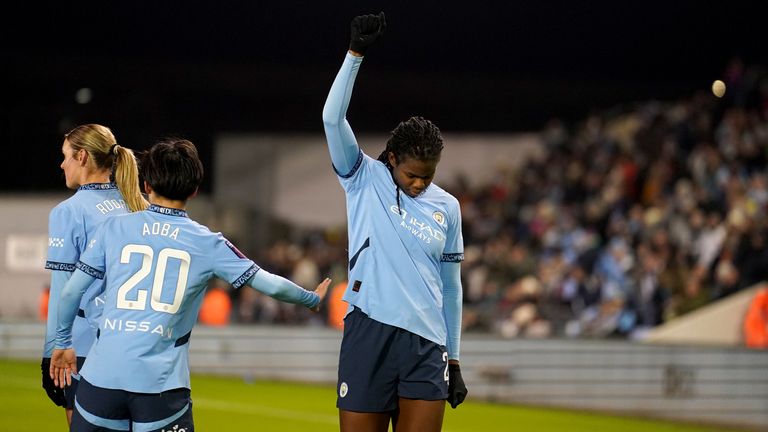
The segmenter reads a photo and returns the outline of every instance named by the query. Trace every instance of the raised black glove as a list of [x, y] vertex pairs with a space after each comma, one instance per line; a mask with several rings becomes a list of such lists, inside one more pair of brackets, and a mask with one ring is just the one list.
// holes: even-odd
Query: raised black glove
[[63, 389], [56, 386], [50, 376], [50, 366], [51, 358], [42, 358], [41, 364], [42, 380], [42, 386], [53, 403], [58, 406], [65, 406], [66, 402]]
[[468, 393], [466, 386], [462, 377], [459, 364], [453, 364], [449, 363], [448, 368], [449, 377], [448, 394], [447, 401], [451, 406], [454, 409], [463, 402]]
[[383, 34], [386, 28], [386, 22], [384, 12], [380, 12], [377, 16], [372, 14], [357, 16], [351, 21], [351, 37], [349, 49], [359, 54], [363, 55], [369, 46], [376, 42]]

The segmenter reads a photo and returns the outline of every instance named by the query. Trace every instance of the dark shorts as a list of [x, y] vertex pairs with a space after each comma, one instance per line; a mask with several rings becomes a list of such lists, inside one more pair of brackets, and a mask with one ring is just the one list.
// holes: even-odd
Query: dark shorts
[[447, 374], [447, 351], [444, 347], [406, 330], [379, 322], [370, 318], [356, 307], [344, 318], [344, 332], [340, 351], [339, 368], [337, 387], [337, 407], [343, 410], [361, 412], [388, 412], [397, 408], [399, 398], [427, 400], [442, 400], [447, 398], [448, 379]]
[[[71, 384], [63, 389], [65, 400], [65, 408], [70, 409], [74, 408], [75, 399], [75, 395], [78, 387], [79, 379], [79, 375], [71, 380]], [[77, 357], [77, 370], [80, 371], [84, 365], [85, 357]]]
[[71, 427], [71, 432], [102, 431], [121, 431], [148, 432], [155, 431], [192, 432], [194, 429], [192, 413], [192, 403], [189, 389], [181, 388], [159, 393], [135, 393], [122, 390], [107, 389], [94, 386], [81, 377]]

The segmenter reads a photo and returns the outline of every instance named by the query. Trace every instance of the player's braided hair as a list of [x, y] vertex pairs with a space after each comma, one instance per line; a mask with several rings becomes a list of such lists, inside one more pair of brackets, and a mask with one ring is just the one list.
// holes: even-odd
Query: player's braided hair
[[401, 122], [392, 132], [385, 149], [377, 159], [389, 166], [388, 153], [392, 151], [397, 162], [401, 161], [403, 156], [414, 158], [421, 161], [431, 161], [439, 159], [443, 148], [443, 141], [439, 128], [430, 121], [420, 116], [414, 116], [405, 121]]
[[[443, 140], [439, 128], [430, 121], [420, 116], [414, 116], [405, 121], [399, 123], [397, 127], [393, 130], [385, 148], [377, 159], [383, 163], [392, 171], [388, 156], [390, 152], [394, 155], [396, 162], [400, 163], [405, 156], [421, 161], [436, 161], [440, 159], [443, 144]], [[395, 181], [398, 210], [400, 209], [399, 186]]]

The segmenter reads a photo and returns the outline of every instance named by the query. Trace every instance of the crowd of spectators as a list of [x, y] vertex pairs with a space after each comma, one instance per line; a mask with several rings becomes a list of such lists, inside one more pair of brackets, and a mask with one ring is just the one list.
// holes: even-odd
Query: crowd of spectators
[[[493, 332], [508, 337], [642, 337], [643, 331], [768, 278], [768, 74], [760, 68], [747, 68], [736, 58], [725, 71], [726, 94], [721, 99], [706, 91], [672, 102], [646, 101], [595, 113], [573, 126], [554, 119], [540, 132], [545, 150], [540, 157], [523, 162], [517, 170], [497, 166], [494, 180], [477, 188], [461, 177], [443, 186], [458, 198], [462, 206], [465, 258], [462, 269], [465, 331]], [[306, 233], [276, 242], [256, 259], [268, 269], [306, 286], [314, 286], [325, 274], [343, 282], [347, 257], [344, 227], [335, 230]], [[233, 313], [236, 322], [283, 323], [323, 322], [319, 317], [246, 289], [237, 296]]]

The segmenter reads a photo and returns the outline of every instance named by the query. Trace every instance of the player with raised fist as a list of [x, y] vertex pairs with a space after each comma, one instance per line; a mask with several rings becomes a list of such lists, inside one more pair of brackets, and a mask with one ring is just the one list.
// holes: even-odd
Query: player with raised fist
[[459, 200], [432, 182], [443, 148], [443, 138], [437, 126], [423, 117], [412, 117], [400, 123], [391, 133], [383, 152], [375, 160], [362, 152], [346, 117], [354, 83], [365, 54], [385, 33], [386, 21], [383, 13], [358, 16], [352, 20], [349, 49], [328, 95], [323, 112], [324, 127], [333, 167], [346, 195], [349, 245], [348, 285], [343, 298], [349, 305], [344, 321], [344, 332], [340, 352], [337, 389], [337, 406], [340, 411], [340, 431], [386, 432], [391, 421], [393, 431], [441, 431], [446, 401], [455, 409], [468, 394], [459, 368], [462, 304], [460, 265], [464, 255]]

